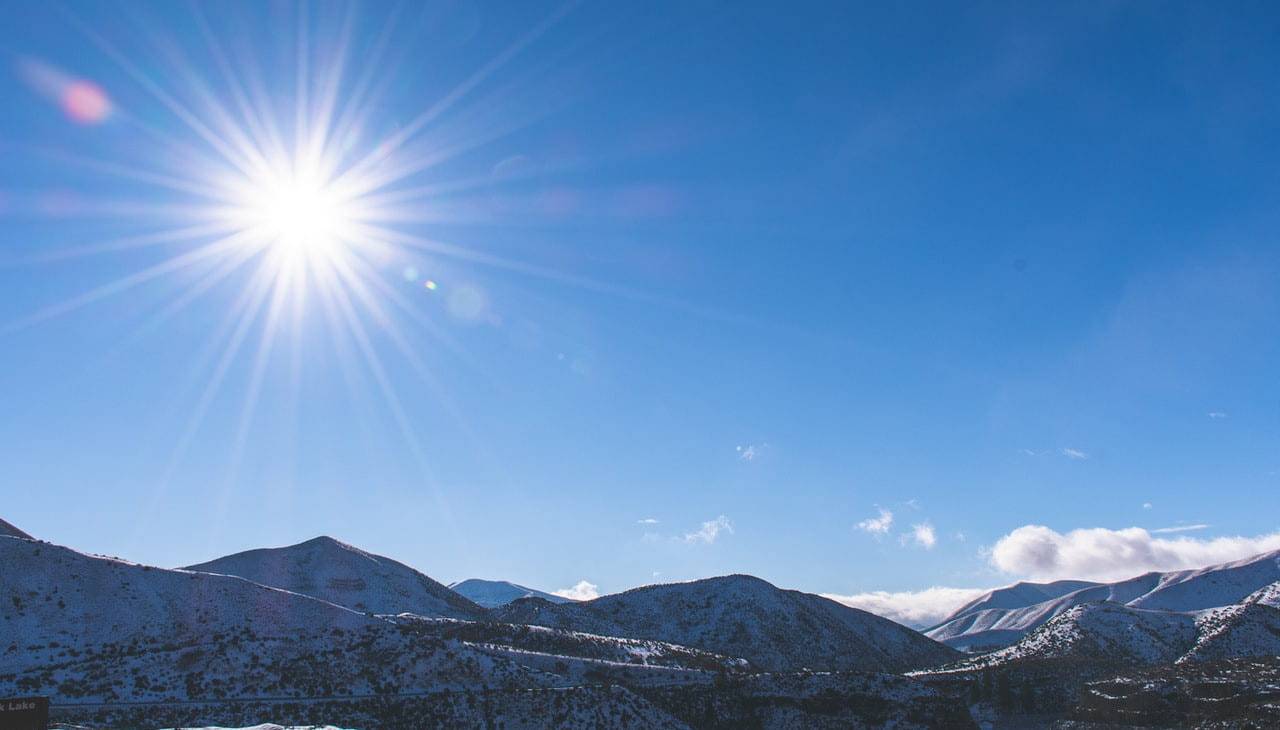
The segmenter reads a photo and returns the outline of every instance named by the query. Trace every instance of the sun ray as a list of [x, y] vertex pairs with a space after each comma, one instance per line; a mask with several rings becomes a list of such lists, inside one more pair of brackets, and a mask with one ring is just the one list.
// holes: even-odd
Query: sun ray
[[60, 316], [105, 298], [116, 295], [164, 275], [173, 273], [200, 261], [240, 245], [240, 241], [233, 235], [201, 246], [185, 253], [175, 256], [109, 283], [90, 290], [63, 302], [47, 307], [27, 316], [0, 327], [0, 333], [13, 332], [54, 317]]

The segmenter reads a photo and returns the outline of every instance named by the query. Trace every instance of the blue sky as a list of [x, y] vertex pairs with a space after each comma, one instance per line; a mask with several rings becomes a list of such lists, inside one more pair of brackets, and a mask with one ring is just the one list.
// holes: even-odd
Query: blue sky
[[[165, 566], [327, 534], [410, 563], [441, 580], [492, 576], [552, 590], [587, 581], [604, 593], [650, 582], [746, 571], [787, 587], [837, 594], [999, 585], [1021, 577], [1097, 577], [1229, 557], [1277, 545], [1280, 248], [1275, 241], [1280, 99], [1275, 8], [1109, 3], [860, 6], [451, 3], [427, 7], [263, 4], [176, 5], [8, 7], [0, 27], [0, 354], [0, 479], [6, 520], [51, 541]], [[261, 256], [213, 281], [222, 258], [208, 258], [128, 286], [116, 284], [215, 239], [176, 233], [208, 220], [213, 206], [190, 186], [254, 195], [226, 176], [225, 141], [237, 132], [260, 142], [234, 101], [237, 83], [292, 142], [299, 116], [316, 128], [323, 72], [345, 57], [333, 100], [359, 118], [335, 158], [414, 167], [383, 191], [405, 191], [387, 228], [422, 244], [360, 250], [372, 305], [356, 304], [366, 343], [313, 292], [283, 326], [240, 315]], [[310, 83], [299, 101], [299, 57]]]

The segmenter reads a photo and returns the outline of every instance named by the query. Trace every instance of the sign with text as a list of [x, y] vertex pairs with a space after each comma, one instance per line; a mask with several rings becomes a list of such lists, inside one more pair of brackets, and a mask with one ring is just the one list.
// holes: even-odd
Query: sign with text
[[47, 730], [49, 705], [48, 698], [42, 697], [28, 697], [26, 698], [0, 698], [0, 730]]

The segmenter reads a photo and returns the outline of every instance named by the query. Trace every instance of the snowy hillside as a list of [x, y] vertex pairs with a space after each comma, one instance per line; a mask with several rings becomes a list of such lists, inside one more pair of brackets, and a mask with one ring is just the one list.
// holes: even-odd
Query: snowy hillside
[[451, 584], [448, 587], [480, 606], [487, 608], [495, 608], [519, 599], [533, 597], [544, 599], [552, 603], [566, 603], [572, 600], [510, 582], [479, 579], [472, 578]]
[[896, 671], [939, 664], [956, 658], [952, 650], [894, 622], [814, 595], [779, 589], [764, 581], [750, 576], [734, 575], [684, 583], [648, 586], [584, 602], [558, 605], [537, 599], [521, 599], [494, 611], [495, 617], [503, 621], [556, 627], [607, 635], [660, 640], [748, 659], [755, 667], [781, 671], [798, 669]]
[[1114, 603], [1099, 602], [1072, 607], [1029, 634], [1015, 645], [988, 655], [986, 664], [1000, 664], [1019, 659], [1081, 659], [1130, 664], [1174, 663], [1194, 642], [1197, 634], [1195, 618], [1192, 614], [1134, 609]]
[[1089, 584], [1033, 603], [1038, 593], [1050, 595], [1074, 582], [1066, 581], [1050, 584], [1021, 584], [992, 592], [962, 608], [940, 624], [926, 631], [925, 635], [957, 648], [976, 650], [1010, 645], [1032, 630], [1073, 607], [1092, 602], [1106, 601], [1138, 608], [1178, 611], [1194, 611], [1235, 604], [1261, 588], [1280, 579], [1280, 554], [1279, 550], [1243, 560], [1200, 569], [1146, 574], [1115, 583]]
[[251, 550], [185, 568], [189, 570], [237, 576], [258, 583], [314, 597], [362, 612], [381, 614], [411, 613], [428, 616], [476, 619], [485, 615], [482, 608], [418, 571], [394, 560], [365, 552], [329, 537], [319, 537], [293, 546]]

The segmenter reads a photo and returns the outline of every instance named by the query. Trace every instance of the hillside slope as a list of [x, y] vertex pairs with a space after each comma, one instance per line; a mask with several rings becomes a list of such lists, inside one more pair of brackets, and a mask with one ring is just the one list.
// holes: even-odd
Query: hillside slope
[[26, 539], [34, 539], [32, 536], [19, 529], [10, 523], [0, 518], [0, 536], [8, 536]]

